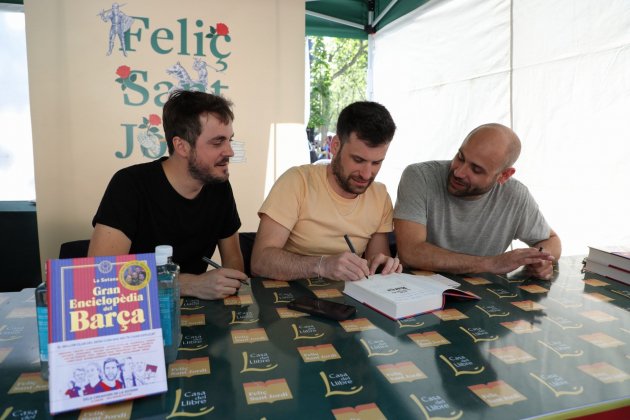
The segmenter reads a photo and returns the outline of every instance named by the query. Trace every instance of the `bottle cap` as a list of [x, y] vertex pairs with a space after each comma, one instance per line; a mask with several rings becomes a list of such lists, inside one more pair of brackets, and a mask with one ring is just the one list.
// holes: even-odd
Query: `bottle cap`
[[173, 253], [173, 247], [169, 245], [160, 245], [155, 247], [156, 266], [157, 265], [163, 265], [167, 263], [169, 257], [172, 257]]

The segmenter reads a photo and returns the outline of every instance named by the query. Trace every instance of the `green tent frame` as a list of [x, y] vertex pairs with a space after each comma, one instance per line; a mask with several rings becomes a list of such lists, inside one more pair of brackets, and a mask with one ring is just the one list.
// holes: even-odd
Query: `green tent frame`
[[362, 39], [367, 39], [369, 34], [373, 34], [393, 21], [428, 2], [430, 0], [306, 0], [305, 4], [306, 24], [306, 35]]
[[[305, 17], [306, 35], [362, 39], [367, 39], [369, 34], [374, 33], [391, 22], [428, 2], [430, 0], [305, 0]], [[23, 5], [24, 0], [0, 0], [0, 4]]]

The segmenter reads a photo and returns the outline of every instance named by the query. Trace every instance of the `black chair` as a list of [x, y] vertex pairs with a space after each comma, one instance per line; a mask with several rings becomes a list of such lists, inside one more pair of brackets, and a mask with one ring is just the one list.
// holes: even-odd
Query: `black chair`
[[86, 240], [78, 240], [66, 242], [61, 244], [59, 252], [59, 259], [74, 258], [79, 258], [87, 256], [90, 239]]
[[239, 240], [241, 252], [243, 256], [244, 264], [244, 271], [247, 275], [251, 277], [251, 256], [256, 235], [256, 232], [239, 232]]

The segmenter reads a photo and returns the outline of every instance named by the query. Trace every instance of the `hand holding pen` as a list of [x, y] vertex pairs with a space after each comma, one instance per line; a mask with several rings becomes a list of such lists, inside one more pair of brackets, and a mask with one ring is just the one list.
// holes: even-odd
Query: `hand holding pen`
[[[355, 248], [348, 234], [346, 234], [345, 233], [344, 238], [351, 252], [356, 255], [357, 253]], [[368, 279], [368, 275], [366, 274], [365, 273], [365, 278]]]
[[[203, 255], [202, 260], [207, 263], [211, 266], [216, 269], [220, 269], [223, 268], [222, 266], [215, 262], [211, 259]], [[249, 283], [244, 279], [235, 279], [237, 280], [242, 284], [248, 286], [249, 286]]]

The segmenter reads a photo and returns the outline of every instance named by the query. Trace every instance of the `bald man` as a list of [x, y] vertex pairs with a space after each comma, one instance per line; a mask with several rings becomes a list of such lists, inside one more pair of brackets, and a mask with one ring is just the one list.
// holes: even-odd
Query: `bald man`
[[[394, 227], [399, 256], [402, 263], [408, 267], [459, 274], [484, 272], [502, 274], [524, 266], [534, 278], [549, 279], [553, 273], [552, 262], [561, 256], [561, 241], [545, 220], [536, 203], [526, 187], [512, 176], [515, 172], [514, 164], [519, 157], [521, 145], [518, 136], [509, 128], [499, 124], [486, 124], [474, 129], [465, 139], [452, 161], [431, 161], [409, 165], [403, 173], [399, 184], [394, 216]], [[519, 239], [530, 247], [505, 252], [514, 239]]]

